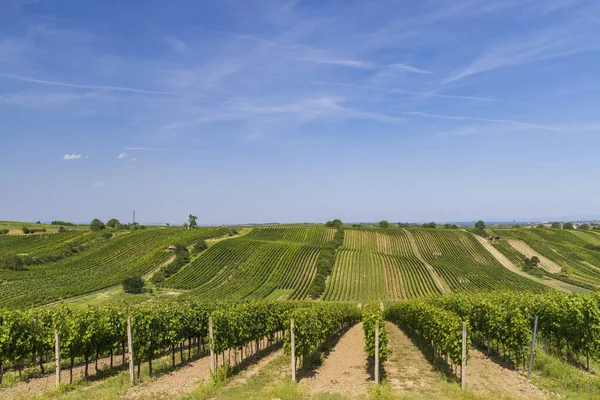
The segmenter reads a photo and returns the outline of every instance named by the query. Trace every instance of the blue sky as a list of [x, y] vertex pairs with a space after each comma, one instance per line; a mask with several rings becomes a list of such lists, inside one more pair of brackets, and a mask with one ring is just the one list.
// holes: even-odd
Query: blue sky
[[412, 221], [504, 220], [598, 215], [600, 105], [600, 4], [596, 1], [551, 0], [379, 1], [153, 0], [1, 0], [0, 13], [0, 159], [5, 166], [0, 174], [0, 219], [88, 221], [94, 217], [128, 220], [134, 207], [140, 221], [182, 223], [191, 211], [203, 224], [322, 221], [336, 217], [349, 221], [381, 220]]

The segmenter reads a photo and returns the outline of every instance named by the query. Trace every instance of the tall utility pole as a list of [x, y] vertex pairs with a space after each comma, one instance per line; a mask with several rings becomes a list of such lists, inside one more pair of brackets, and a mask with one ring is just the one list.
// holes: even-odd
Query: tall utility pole
[[133, 223], [135, 226], [135, 208], [133, 211]]

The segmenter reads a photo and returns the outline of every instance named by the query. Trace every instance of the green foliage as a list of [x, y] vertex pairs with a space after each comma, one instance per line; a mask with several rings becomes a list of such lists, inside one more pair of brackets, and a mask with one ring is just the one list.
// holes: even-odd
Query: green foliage
[[[309, 355], [318, 350], [320, 346], [333, 337], [339, 335], [346, 329], [360, 320], [361, 316], [361, 311], [355, 306], [350, 304], [317, 302], [303, 307], [296, 307], [289, 313], [289, 317], [294, 319], [295, 345], [296, 354], [302, 357], [303, 361], [309, 359]], [[291, 345], [289, 332], [287, 331], [284, 342], [284, 349], [286, 354], [290, 354], [291, 350]]]
[[109, 232], [106, 232], [102, 233], [101, 237], [106, 240], [107, 240], [113, 237], [113, 234]]
[[364, 308], [362, 317], [364, 336], [365, 334], [365, 351], [369, 357], [375, 357], [375, 333], [376, 323], [379, 322], [379, 360], [383, 361], [387, 360], [390, 351], [388, 347], [388, 337], [383, 315], [379, 303], [368, 303]]
[[52, 221], [51, 224], [52, 225], [70, 226], [77, 226], [74, 223], [68, 222], [57, 220], [56, 221]]
[[344, 230], [338, 230], [334, 235], [333, 240], [325, 244], [322, 248], [316, 263], [317, 273], [308, 291], [309, 295], [314, 299], [322, 295], [325, 290], [327, 278], [331, 273], [335, 264], [337, 249], [343, 244], [344, 238]]
[[193, 249], [193, 254], [198, 254], [202, 252], [208, 248], [208, 246], [205, 240], [200, 240], [194, 244]]
[[0, 229], [0, 235], [5, 235], [9, 233], [9, 230], [7, 229]]
[[30, 233], [30, 229], [26, 227], [22, 227], [22, 231], [24, 234], [28, 234]]
[[341, 220], [339, 219], [335, 219], [331, 221], [327, 221], [325, 225], [327, 227], [334, 228], [338, 230], [344, 229], [343, 228], [343, 224]]
[[381, 221], [380, 221], [378, 225], [380, 229], [381, 228], [389, 228], [390, 225], [388, 221], [387, 220], [383, 220]]
[[16, 271], [21, 271], [26, 270], [22, 257], [21, 257], [15, 253], [6, 253], [1, 255], [0, 256], [0, 268]]
[[562, 227], [560, 222], [552, 222], [551, 227], [553, 229], [561, 229], [561, 227]]
[[97, 232], [105, 229], [105, 225], [103, 222], [96, 218], [95, 220], [94, 218], [90, 224], [90, 230], [94, 232]]
[[[462, 320], [457, 314], [422, 300], [410, 300], [410, 301], [395, 303], [385, 310], [385, 319], [390, 321], [402, 327], [407, 327], [424, 338], [428, 342], [432, 342], [437, 349], [443, 354], [447, 354], [455, 364], [460, 364], [462, 359]], [[467, 327], [468, 335], [471, 330]]]
[[434, 222], [429, 222], [431, 223], [426, 223], [422, 225], [422, 228], [435, 229], [437, 228], [437, 224]]
[[543, 224], [541, 223], [537, 225], [536, 228], [539, 229], [546, 229], [546, 226]]
[[445, 224], [444, 225], [444, 229], [459, 229], [459, 226], [455, 224], [451, 224], [447, 223]]
[[145, 283], [143, 279], [140, 277], [131, 277], [125, 279], [122, 284], [123, 288], [123, 290], [127, 293], [136, 294], [140, 294], [144, 292], [144, 287]]
[[474, 225], [475, 230], [484, 230], [486, 229], [486, 225], [483, 220], [478, 220]]
[[578, 227], [579, 230], [586, 231], [590, 230], [590, 225], [586, 223], [583, 224]]
[[573, 230], [575, 229], [572, 223], [571, 222], [567, 222], [563, 224], [563, 229], [568, 230]]
[[192, 229], [196, 227], [197, 225], [197, 221], [198, 217], [191, 214], [189, 214], [188, 220], [189, 224], [189, 228]]
[[106, 227], [107, 226], [111, 228], [115, 228], [118, 225], [120, 225], [119, 219], [113, 218], [106, 223]]

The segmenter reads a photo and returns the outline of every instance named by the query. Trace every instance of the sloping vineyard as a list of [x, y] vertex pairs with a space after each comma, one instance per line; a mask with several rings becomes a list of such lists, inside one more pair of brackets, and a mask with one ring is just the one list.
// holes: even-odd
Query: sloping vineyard
[[34, 256], [51, 254], [52, 255], [62, 254], [70, 249], [96, 237], [97, 235], [90, 232], [82, 231], [72, 231], [63, 233], [32, 235], [0, 235], [0, 255], [11, 253]]
[[[262, 299], [266, 298], [295, 299], [304, 299], [316, 273], [316, 263], [321, 247], [313, 243], [328, 237], [323, 228], [316, 228], [320, 235], [317, 241], [313, 228], [283, 228], [277, 227], [277, 235], [270, 234], [272, 228], [257, 228], [260, 232], [256, 234], [250, 233], [244, 237], [227, 240], [217, 243], [177, 274], [166, 280], [161, 286], [176, 289], [192, 290], [189, 295], [203, 299]], [[306, 242], [273, 239], [274, 237], [283, 238], [307, 238]], [[268, 237], [272, 239], [258, 240], [256, 237]], [[291, 230], [286, 234], [285, 229]]]
[[388, 299], [393, 300], [425, 296], [440, 293], [426, 266], [415, 255], [406, 232], [399, 229], [371, 229], [367, 230], [353, 229], [346, 229], [343, 245], [336, 259], [336, 264], [322, 299], [327, 300], [355, 301]]
[[184, 230], [177, 228], [150, 228], [126, 233], [113, 238], [80, 254], [52, 263], [28, 266], [27, 270], [22, 271], [0, 270], [0, 305], [5, 305], [22, 307], [47, 303], [57, 300], [91, 292], [118, 284], [127, 277], [143, 275], [168, 260], [173, 255], [166, 250], [167, 246], [178, 242], [189, 243], [198, 240], [222, 235], [227, 232], [227, 228], [205, 228], [190, 230]]
[[298, 242], [317, 245], [322, 245], [332, 240], [335, 232], [335, 229], [315, 226], [293, 227], [258, 227], [253, 229], [246, 237], [259, 240], [280, 241], [287, 241]]
[[540, 292], [548, 289], [543, 285], [520, 276], [504, 268], [488, 251], [483, 248], [471, 234], [462, 231], [448, 230], [415, 229], [411, 231], [417, 242], [422, 255], [435, 269], [453, 291], [467, 291], [472, 292], [493, 290], [498, 289], [525, 290]]
[[[593, 244], [595, 238], [593, 233], [585, 232], [574, 232], [558, 229], [497, 229], [492, 232], [508, 240], [512, 248], [523, 257], [527, 255], [527, 249], [529, 248], [541, 255], [542, 267], [546, 258], [546, 264], [556, 267], [547, 269], [553, 278], [591, 289], [598, 289], [600, 281], [600, 251], [587, 248], [585, 247]], [[514, 250], [498, 247], [506, 255]]]

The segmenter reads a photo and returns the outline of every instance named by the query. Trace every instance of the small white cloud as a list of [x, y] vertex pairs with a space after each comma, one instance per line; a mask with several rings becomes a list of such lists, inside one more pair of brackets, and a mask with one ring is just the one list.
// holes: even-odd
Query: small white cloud
[[174, 51], [180, 52], [186, 50], [187, 46], [185, 42], [179, 39], [170, 37], [172, 38], [164, 38], [163, 41]]
[[62, 157], [64, 161], [65, 160], [70, 160], [81, 159], [82, 157], [82, 155], [80, 154], [66, 154]]
[[92, 186], [92, 188], [101, 188], [105, 186], [105, 183], [103, 182], [95, 182]]
[[121, 159], [125, 158], [129, 155], [125, 153], [122, 153], [118, 155], [118, 158]]

